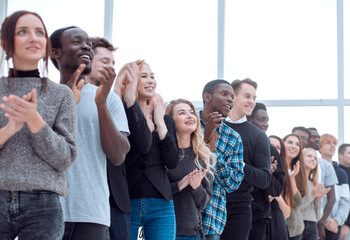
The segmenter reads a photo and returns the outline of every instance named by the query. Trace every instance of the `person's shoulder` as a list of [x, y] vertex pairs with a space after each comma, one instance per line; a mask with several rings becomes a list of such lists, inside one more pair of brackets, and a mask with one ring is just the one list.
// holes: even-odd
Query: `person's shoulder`
[[228, 125], [226, 121], [225, 123], [223, 120], [222, 125], [219, 130], [219, 134], [220, 133], [227, 135], [235, 136], [237, 138], [241, 138], [239, 133]]
[[164, 118], [165, 123], [170, 123], [174, 122], [174, 120], [172, 116], [168, 114], [166, 114], [165, 113]]
[[60, 84], [53, 81], [49, 79], [48, 79], [47, 83], [47, 87], [48, 91], [55, 93], [53, 94], [56, 95], [62, 94], [66, 96], [66, 95], [70, 95], [73, 96], [73, 94], [70, 88], [65, 84]]
[[325, 167], [327, 167], [327, 168], [332, 166], [333, 168], [333, 165], [326, 160], [322, 158], [319, 158], [318, 161], [319, 164]]
[[338, 179], [339, 184], [348, 184], [348, 178], [347, 174], [345, 170], [339, 167], [339, 164], [338, 167], [334, 170], [336, 170], [336, 172]]
[[224, 123], [223, 124], [219, 129], [219, 134], [218, 139], [222, 145], [223, 144], [226, 145], [231, 146], [231, 148], [235, 148], [238, 144], [239, 145], [243, 146], [243, 142], [240, 134], [235, 130], [230, 127]]
[[256, 134], [260, 136], [266, 136], [266, 133], [255, 125], [248, 121], [247, 120], [247, 125], [250, 129], [250, 130], [254, 132], [254, 134]]
[[274, 156], [278, 156], [276, 155], [280, 156], [279, 155], [277, 148], [270, 143], [270, 147], [271, 155]]

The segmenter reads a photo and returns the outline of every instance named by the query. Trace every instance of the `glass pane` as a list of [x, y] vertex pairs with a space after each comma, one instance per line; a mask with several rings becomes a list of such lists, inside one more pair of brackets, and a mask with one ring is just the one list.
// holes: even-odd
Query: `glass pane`
[[349, 92], [350, 86], [350, 73], [349, 69], [350, 59], [350, 47], [349, 43], [350, 39], [350, 29], [349, 31], [350, 23], [350, 1], [344, 1], [344, 91], [344, 97], [348, 99], [350, 98], [350, 90]]
[[116, 53], [116, 69], [119, 70], [125, 63], [139, 59], [145, 59], [155, 74], [155, 77], [158, 83], [157, 90], [163, 97], [167, 101], [177, 98], [200, 101], [202, 89], [207, 82], [216, 78], [217, 72], [217, 1], [207, 0], [180, 0], [176, 1], [140, 0], [130, 0], [126, 1], [114, 1], [114, 27], [113, 40], [119, 48]]
[[[12, 0], [8, 2], [8, 14], [18, 10], [27, 10], [37, 12], [42, 18], [46, 26], [49, 35], [56, 30], [63, 27], [72, 26], [76, 26], [81, 28], [89, 34], [89, 36], [103, 36], [104, 30], [104, 0], [61, 0], [57, 1], [37, 0]], [[59, 72], [50, 61], [49, 70], [49, 78], [54, 81], [59, 82]]]
[[320, 135], [327, 133], [331, 134], [338, 138], [337, 107], [267, 107], [268, 114], [270, 119], [269, 124], [269, 128], [266, 135], [276, 135], [282, 138], [291, 132], [294, 127], [299, 126], [303, 126], [308, 128], [313, 127], [317, 129]]
[[348, 106], [349, 107], [345, 107], [345, 111], [344, 116], [345, 114], [344, 120], [345, 124], [344, 131], [344, 143], [350, 143], [350, 124], [349, 126], [350, 120], [350, 107]]
[[322, 0], [268, 0], [264, 1], [256, 0], [249, 0], [245, 1], [226, 1], [226, 28], [225, 51], [225, 77], [231, 81], [248, 77], [258, 82], [259, 86], [258, 93], [258, 99], [328, 99], [337, 97], [337, 52], [336, 29], [336, 1]]

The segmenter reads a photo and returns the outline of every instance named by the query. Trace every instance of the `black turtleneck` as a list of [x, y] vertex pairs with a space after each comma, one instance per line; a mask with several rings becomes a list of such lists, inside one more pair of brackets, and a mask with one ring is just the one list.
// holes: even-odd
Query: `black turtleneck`
[[40, 78], [40, 75], [38, 69], [32, 70], [27, 71], [15, 70], [11, 68], [9, 71], [9, 77], [16, 77], [20, 78], [25, 77], [33, 77]]

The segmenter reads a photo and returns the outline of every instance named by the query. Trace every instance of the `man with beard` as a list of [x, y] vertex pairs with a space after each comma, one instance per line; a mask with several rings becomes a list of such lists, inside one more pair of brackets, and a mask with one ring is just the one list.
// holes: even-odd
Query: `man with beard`
[[110, 91], [116, 74], [112, 66], [102, 66], [98, 69], [100, 81], [99, 88], [88, 83], [83, 86], [84, 80], [80, 79], [90, 73], [93, 54], [90, 37], [79, 27], [67, 27], [55, 31], [50, 37], [52, 48], [52, 61], [61, 74], [60, 83], [68, 85], [74, 93], [77, 105], [78, 125], [76, 142], [78, 149], [78, 156], [76, 162], [67, 170], [68, 187], [69, 191], [68, 195], [60, 199], [64, 215], [65, 225], [65, 231], [63, 239], [92, 239], [101, 240], [108, 239], [108, 227], [110, 223], [109, 193], [107, 179], [107, 156], [114, 165], [120, 165], [124, 160], [125, 156], [129, 150], [129, 143], [126, 136], [129, 132], [126, 117], [121, 100], [118, 96]]
[[[250, 233], [252, 236], [248, 239], [266, 239], [266, 232], [268, 228], [268, 221], [262, 220], [269, 217], [269, 207], [258, 215], [254, 215], [252, 219], [252, 209], [255, 206], [251, 206], [253, 198], [252, 193], [253, 187], [263, 190], [267, 188], [270, 182], [271, 177], [270, 172], [270, 143], [265, 133], [247, 120], [247, 116], [250, 116], [255, 106], [256, 92], [257, 84], [249, 78], [242, 80], [236, 80], [231, 83], [234, 92], [233, 107], [228, 116], [224, 122], [230, 127], [239, 133], [243, 141], [244, 157], [244, 179], [238, 190], [227, 195], [227, 222], [224, 230], [221, 239], [232, 239], [232, 235], [236, 240], [247, 240]], [[270, 201], [266, 196], [254, 196], [258, 198], [254, 200], [253, 204], [261, 206], [261, 201]], [[254, 225], [252, 231], [250, 231], [252, 226], [252, 221]]]
[[203, 109], [199, 114], [204, 135], [205, 142], [210, 145], [212, 151], [216, 151], [217, 161], [215, 167], [215, 178], [213, 184], [213, 196], [211, 201], [203, 213], [203, 228], [207, 240], [218, 240], [224, 228], [226, 221], [226, 192], [232, 192], [236, 190], [241, 183], [244, 176], [243, 169], [243, 155], [242, 142], [239, 134], [222, 122], [232, 107], [233, 99], [233, 92], [232, 88], [228, 82], [224, 80], [214, 80], [207, 83], [204, 88], [202, 93], [203, 103]]

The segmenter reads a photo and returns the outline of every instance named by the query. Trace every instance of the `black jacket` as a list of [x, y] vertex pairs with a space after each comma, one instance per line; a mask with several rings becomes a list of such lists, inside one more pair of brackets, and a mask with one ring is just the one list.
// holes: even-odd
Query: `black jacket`
[[[136, 102], [132, 107], [128, 108], [124, 105], [128, 122], [130, 134], [128, 138], [131, 147], [130, 151], [140, 153], [144, 153], [148, 152], [151, 146], [152, 140], [152, 136], [139, 104]], [[131, 213], [131, 207], [127, 181], [126, 174], [125, 161], [122, 165], [118, 166], [113, 165], [110, 161], [107, 161], [107, 167], [108, 177], [110, 192], [110, 202], [111, 206], [117, 205], [122, 212], [127, 213]], [[126, 156], [126, 160], [131, 157], [129, 153]]]
[[[129, 189], [130, 198], [148, 198], [150, 197], [163, 198], [169, 202], [172, 198], [171, 188], [166, 169], [173, 169], [178, 165], [179, 159], [179, 154], [177, 144], [175, 124], [173, 118], [169, 115], [165, 115], [164, 120], [168, 131], [164, 139], [160, 141], [157, 129], [152, 132], [152, 142], [150, 150], [147, 153], [143, 154], [133, 151], [129, 151], [129, 156], [126, 160], [127, 177]], [[139, 137], [142, 138], [141, 134]]]

